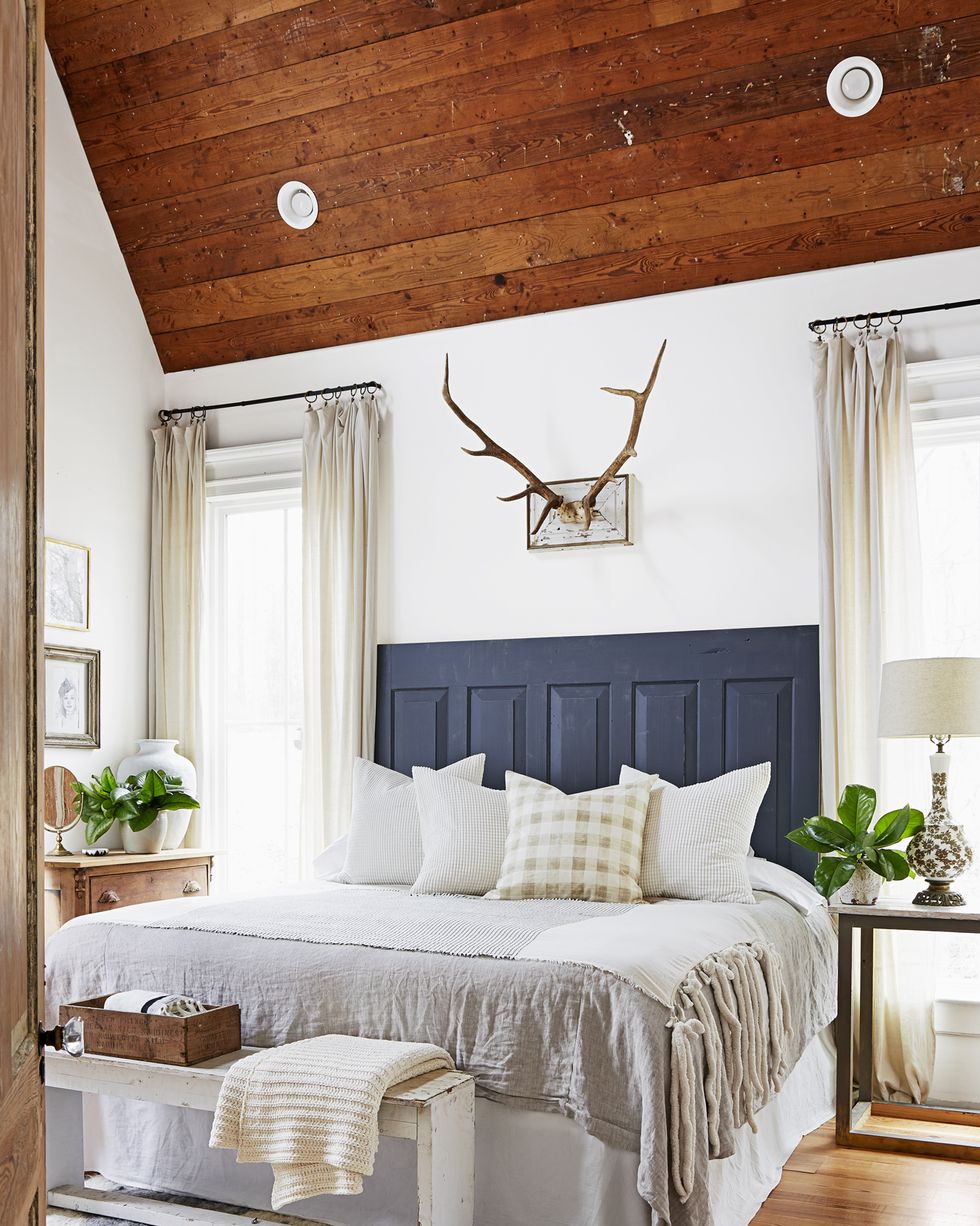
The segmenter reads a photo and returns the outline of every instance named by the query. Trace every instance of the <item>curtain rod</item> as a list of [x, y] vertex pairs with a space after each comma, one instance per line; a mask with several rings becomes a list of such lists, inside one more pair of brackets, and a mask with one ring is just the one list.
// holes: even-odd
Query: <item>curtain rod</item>
[[829, 325], [836, 331], [842, 331], [847, 324], [864, 320], [864, 327], [879, 327], [886, 319], [896, 327], [905, 316], [918, 314], [980, 306], [980, 298], [947, 303], [894, 310], [886, 312], [872, 312], [811, 321], [807, 326], [813, 333], [822, 334]]
[[299, 399], [305, 399], [310, 406], [318, 399], [338, 399], [345, 393], [355, 393], [362, 395], [383, 389], [381, 384], [373, 380], [347, 385], [342, 385], [315, 390], [218, 404], [191, 407], [183, 409], [161, 409], [158, 415], [161, 423], [178, 422], [185, 413], [193, 420], [204, 420], [208, 412], [230, 408], [255, 406]]

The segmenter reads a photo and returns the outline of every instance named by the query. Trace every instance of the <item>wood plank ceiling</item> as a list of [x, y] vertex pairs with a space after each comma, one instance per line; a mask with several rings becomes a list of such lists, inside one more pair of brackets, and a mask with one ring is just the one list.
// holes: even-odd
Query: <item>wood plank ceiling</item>
[[[274, 0], [131, 0], [48, 0], [48, 42], [164, 366], [168, 371], [522, 314], [975, 244], [980, 231], [980, 0]], [[871, 55], [885, 72], [884, 100], [866, 117], [843, 119], [826, 104], [825, 79], [838, 58]], [[320, 217], [307, 232], [288, 229], [275, 212], [278, 187], [295, 176], [319, 195]]]

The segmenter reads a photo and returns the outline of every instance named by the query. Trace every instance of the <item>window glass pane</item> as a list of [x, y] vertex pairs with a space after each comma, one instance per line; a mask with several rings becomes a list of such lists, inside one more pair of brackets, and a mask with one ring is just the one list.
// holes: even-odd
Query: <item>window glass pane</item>
[[239, 891], [274, 887], [299, 879], [303, 868], [299, 861], [299, 815], [302, 738], [301, 547], [302, 518], [298, 491], [243, 496], [211, 503], [208, 570], [208, 781], [210, 815], [221, 854], [216, 866], [220, 887]]
[[[917, 477], [922, 543], [926, 649], [927, 654], [980, 656], [980, 433], [975, 422], [964, 422], [961, 428], [938, 432], [927, 427], [918, 429], [916, 445]], [[954, 822], [963, 825], [976, 853], [972, 870], [960, 879], [957, 889], [975, 899], [980, 895], [980, 739], [954, 737], [949, 748], [951, 753], [949, 807]], [[980, 999], [980, 966], [975, 937], [944, 935], [937, 936], [939, 994]]]

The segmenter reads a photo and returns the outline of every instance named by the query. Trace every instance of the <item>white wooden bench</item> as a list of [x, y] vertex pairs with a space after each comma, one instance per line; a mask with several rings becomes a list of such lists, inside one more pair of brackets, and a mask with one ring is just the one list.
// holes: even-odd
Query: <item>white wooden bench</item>
[[[47, 1205], [157, 1226], [197, 1223], [208, 1226], [249, 1226], [282, 1222], [284, 1218], [250, 1211], [242, 1215], [84, 1186], [82, 1094], [93, 1093], [214, 1112], [223, 1077], [233, 1063], [258, 1049], [248, 1048], [190, 1068], [95, 1055], [71, 1056], [64, 1051], [45, 1050]], [[384, 1099], [378, 1116], [381, 1135], [415, 1141], [417, 1151], [417, 1201], [419, 1226], [472, 1226], [474, 1186], [474, 1081], [468, 1074], [449, 1070], [417, 1077], [392, 1088]], [[299, 1226], [305, 1219], [290, 1218], [284, 1219]]]

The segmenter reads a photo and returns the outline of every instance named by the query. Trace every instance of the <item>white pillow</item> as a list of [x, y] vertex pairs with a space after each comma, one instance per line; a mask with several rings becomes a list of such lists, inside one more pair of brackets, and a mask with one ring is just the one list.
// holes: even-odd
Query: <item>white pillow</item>
[[649, 780], [569, 795], [548, 784], [508, 771], [506, 775], [508, 826], [504, 858], [494, 895], [504, 899], [529, 898], [560, 898], [622, 903], [641, 900], [638, 881], [649, 792]]
[[[416, 788], [411, 778], [359, 757], [354, 763], [351, 822], [344, 868], [337, 880], [355, 884], [411, 885], [419, 875], [424, 860]], [[438, 772], [459, 775], [478, 785], [482, 780], [486, 754], [481, 753], [449, 765]]]
[[313, 864], [313, 878], [320, 880], [341, 880], [349, 836], [345, 833], [331, 843], [315, 857]]
[[620, 783], [642, 780], [655, 781], [650, 793], [639, 882], [644, 897], [677, 898], [719, 902], [754, 903], [746, 862], [757, 813], [770, 783], [771, 768], [768, 762], [734, 771], [707, 782], [681, 788], [624, 765], [620, 775]]
[[419, 804], [419, 814], [424, 855], [422, 869], [412, 888], [412, 894], [484, 895], [495, 886], [503, 858], [507, 831], [507, 805], [504, 791], [485, 788], [463, 777], [422, 767], [414, 767], [413, 773]]
[[751, 885], [754, 890], [775, 894], [789, 903], [804, 916], [809, 915], [815, 909], [825, 907], [827, 903], [810, 882], [790, 869], [761, 857], [753, 857], [748, 860], [747, 871]]

